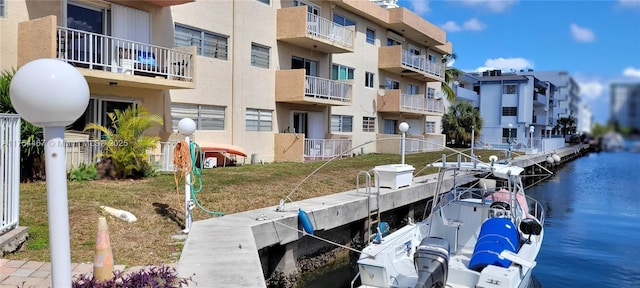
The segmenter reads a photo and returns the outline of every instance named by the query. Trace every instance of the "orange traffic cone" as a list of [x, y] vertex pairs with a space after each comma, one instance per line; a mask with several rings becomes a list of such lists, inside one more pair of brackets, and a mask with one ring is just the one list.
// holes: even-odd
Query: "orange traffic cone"
[[98, 223], [98, 227], [96, 241], [96, 248], [95, 252], [94, 261], [93, 276], [95, 280], [100, 282], [108, 280], [113, 278], [113, 272], [114, 268], [112, 250], [109, 237], [108, 230], [107, 222], [105, 217], [100, 217]]

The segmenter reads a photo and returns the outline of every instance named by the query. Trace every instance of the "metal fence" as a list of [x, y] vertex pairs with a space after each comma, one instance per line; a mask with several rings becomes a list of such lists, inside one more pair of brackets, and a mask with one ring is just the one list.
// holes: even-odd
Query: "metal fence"
[[0, 145], [1, 149], [0, 156], [0, 181], [2, 185], [2, 193], [0, 193], [0, 236], [18, 225], [19, 218], [20, 162], [20, 119], [19, 115], [0, 114]]
[[[100, 160], [100, 153], [105, 146], [106, 142], [101, 140], [69, 140], [65, 142], [67, 161], [67, 169], [73, 169], [83, 164], [88, 165], [96, 163]], [[158, 142], [158, 147], [147, 152], [149, 162], [155, 167], [157, 171], [174, 171], [173, 158], [173, 152], [177, 142]]]
[[304, 156], [306, 160], [327, 159], [332, 158], [338, 156], [350, 156], [345, 153], [351, 149], [351, 139], [305, 139], [304, 146]]

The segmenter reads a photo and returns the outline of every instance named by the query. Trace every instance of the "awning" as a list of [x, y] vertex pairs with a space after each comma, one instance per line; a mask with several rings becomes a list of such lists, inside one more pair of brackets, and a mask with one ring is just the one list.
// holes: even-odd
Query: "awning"
[[223, 152], [240, 156], [247, 157], [247, 154], [245, 150], [241, 147], [234, 145], [230, 144], [216, 143], [198, 143], [204, 153], [209, 152]]

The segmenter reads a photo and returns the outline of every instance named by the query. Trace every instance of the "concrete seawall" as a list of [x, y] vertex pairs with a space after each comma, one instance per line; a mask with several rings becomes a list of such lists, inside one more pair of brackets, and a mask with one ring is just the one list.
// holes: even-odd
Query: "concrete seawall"
[[[333, 230], [337, 231], [349, 224], [362, 221], [368, 217], [367, 195], [363, 189], [343, 192], [321, 197], [286, 203], [284, 212], [276, 212], [277, 206], [273, 206], [194, 222], [189, 233], [178, 264], [178, 271], [181, 277], [192, 276], [193, 282], [188, 287], [266, 287], [265, 272], [276, 269], [284, 272], [295, 270], [298, 257], [311, 252], [313, 247], [308, 247], [310, 236], [298, 230], [298, 208], [307, 212], [318, 234], [328, 233]], [[413, 178], [412, 186], [398, 189], [380, 188], [380, 212], [389, 211], [433, 197], [436, 188], [437, 174]], [[545, 162], [550, 153], [517, 157], [513, 164], [525, 167]], [[568, 161], [580, 155], [587, 147], [573, 146], [568, 148], [558, 149], [552, 153]], [[471, 175], [458, 175], [459, 185], [474, 180]], [[444, 180], [444, 191], [453, 188], [453, 180], [449, 177]], [[272, 247], [278, 247], [277, 252], [260, 253]], [[276, 255], [266, 255], [272, 253]]]

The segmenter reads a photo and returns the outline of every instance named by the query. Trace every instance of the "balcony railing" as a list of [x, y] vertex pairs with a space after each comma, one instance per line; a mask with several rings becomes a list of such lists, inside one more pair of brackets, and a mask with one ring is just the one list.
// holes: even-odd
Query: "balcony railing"
[[415, 55], [409, 51], [402, 49], [402, 64], [405, 66], [424, 72], [440, 77], [443, 77], [443, 69], [441, 64], [436, 63], [427, 61], [424, 55]]
[[[67, 164], [67, 169], [71, 169], [77, 167], [82, 164], [89, 165], [96, 163], [100, 160], [98, 156], [100, 152], [104, 150], [106, 142], [101, 140], [69, 140], [65, 141]], [[173, 158], [173, 153], [176, 143], [177, 142], [158, 142], [158, 148], [153, 150], [147, 151], [148, 159], [149, 163], [156, 167], [157, 171], [174, 171]]]
[[308, 97], [321, 98], [330, 100], [334, 100], [344, 102], [350, 102], [350, 91], [353, 85], [340, 81], [333, 80], [312, 76], [305, 76], [305, 95]]
[[311, 13], [307, 13], [307, 33], [313, 36], [325, 39], [339, 45], [349, 48], [353, 48], [353, 39], [354, 31], [346, 27], [335, 23], [327, 19]]
[[442, 102], [438, 100], [425, 98], [424, 95], [414, 95], [402, 94], [401, 101], [401, 106], [402, 110], [417, 111], [423, 112], [427, 112], [444, 113], [444, 106]]
[[192, 82], [193, 78], [191, 66], [192, 54], [178, 49], [172, 49], [89, 32], [63, 27], [57, 27], [57, 58], [81, 68], [97, 69], [117, 73], [122, 73], [154, 77], [160, 77], [175, 80]]
[[325, 159], [333, 158], [339, 156], [350, 156], [347, 152], [351, 149], [352, 143], [351, 139], [305, 139], [304, 146], [304, 156], [306, 160]]

